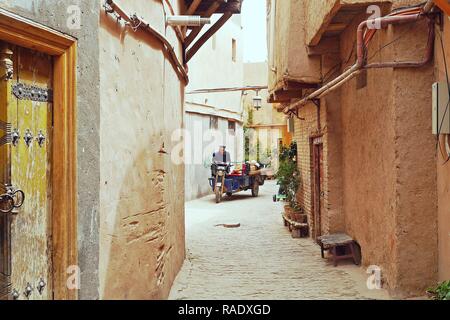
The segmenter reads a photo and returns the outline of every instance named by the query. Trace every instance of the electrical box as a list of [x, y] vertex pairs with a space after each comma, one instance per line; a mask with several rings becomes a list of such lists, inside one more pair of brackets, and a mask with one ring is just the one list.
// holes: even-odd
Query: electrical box
[[432, 105], [432, 129], [434, 135], [441, 134], [450, 134], [450, 104], [449, 87], [446, 82], [441, 82], [433, 84]]
[[294, 120], [294, 118], [290, 118], [287, 120], [288, 132], [290, 133], [294, 133], [295, 129]]

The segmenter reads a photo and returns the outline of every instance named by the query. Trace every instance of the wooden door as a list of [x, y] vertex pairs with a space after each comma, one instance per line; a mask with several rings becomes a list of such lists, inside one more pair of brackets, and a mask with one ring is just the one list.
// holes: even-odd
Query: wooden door
[[323, 148], [322, 137], [314, 138], [312, 147], [313, 159], [312, 158], [313, 166], [313, 189], [314, 217], [313, 238], [315, 239], [322, 235], [322, 219], [321, 215], [324, 209], [324, 196], [323, 183], [324, 179], [323, 160]]
[[[2, 173], [0, 183], [16, 190], [21, 189], [26, 197], [21, 207], [8, 214], [3, 214], [2, 236], [5, 249], [2, 253], [2, 259], [8, 267], [4, 269], [9, 281], [9, 298], [37, 300], [52, 298], [51, 227], [51, 169], [50, 165], [51, 151], [49, 138], [52, 134], [52, 73], [53, 62], [50, 56], [17, 46], [7, 45], [14, 66], [13, 75], [0, 86], [0, 119], [9, 125], [8, 143], [0, 147]], [[5, 48], [7, 44], [0, 44]]]

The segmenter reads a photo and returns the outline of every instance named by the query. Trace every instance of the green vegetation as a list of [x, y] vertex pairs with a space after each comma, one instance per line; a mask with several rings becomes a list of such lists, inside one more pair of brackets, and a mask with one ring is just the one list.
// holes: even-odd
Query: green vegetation
[[297, 145], [294, 141], [289, 148], [282, 147], [280, 151], [279, 162], [279, 168], [276, 174], [276, 178], [280, 187], [281, 193], [287, 196], [287, 200], [292, 209], [297, 210], [301, 210], [301, 209], [297, 202], [296, 197], [297, 192], [300, 186], [300, 182], [299, 173], [297, 165]]
[[434, 300], [450, 300], [450, 280], [441, 283], [435, 287], [428, 289], [427, 293], [428, 292]]

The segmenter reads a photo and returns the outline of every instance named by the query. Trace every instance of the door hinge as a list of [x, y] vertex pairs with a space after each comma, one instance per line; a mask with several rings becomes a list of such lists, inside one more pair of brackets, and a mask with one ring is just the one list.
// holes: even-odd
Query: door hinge
[[12, 92], [17, 99], [22, 100], [29, 100], [37, 102], [53, 102], [53, 90], [51, 89], [28, 85], [21, 83], [16, 83], [12, 85]]

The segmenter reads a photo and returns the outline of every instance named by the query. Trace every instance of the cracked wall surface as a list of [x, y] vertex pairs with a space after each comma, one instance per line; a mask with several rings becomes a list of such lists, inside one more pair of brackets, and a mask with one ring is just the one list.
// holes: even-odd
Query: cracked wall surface
[[[184, 165], [177, 166], [172, 163], [170, 153], [173, 146], [171, 139], [172, 132], [183, 125], [183, 100], [184, 86], [161, 50], [161, 44], [152, 37], [141, 31], [135, 32], [110, 16], [102, 14], [100, 18], [101, 116], [100, 126], [101, 146], [100, 229], [100, 257], [99, 270], [101, 299], [162, 299], [167, 297], [172, 283], [184, 259]], [[167, 36], [176, 49], [177, 54], [181, 57], [181, 48], [173, 30], [164, 26], [164, 8], [161, 1], [133, 2], [120, 1], [126, 12], [136, 12], [158, 30]], [[176, 12], [178, 3], [173, 2]], [[160, 153], [161, 148], [168, 152]]]

